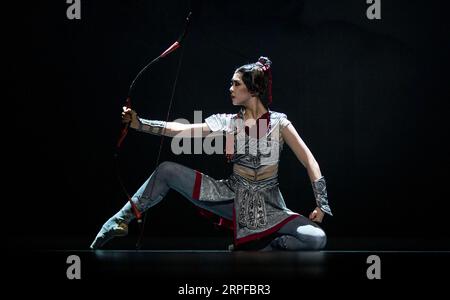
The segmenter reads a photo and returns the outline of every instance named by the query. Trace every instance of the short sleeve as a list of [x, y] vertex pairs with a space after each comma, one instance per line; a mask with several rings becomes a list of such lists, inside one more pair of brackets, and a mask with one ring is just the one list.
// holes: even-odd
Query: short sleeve
[[231, 120], [232, 114], [215, 114], [206, 118], [205, 121], [208, 126], [212, 132], [222, 131], [226, 131], [229, 126], [231, 122]]
[[285, 114], [284, 113], [280, 119], [280, 129], [282, 130], [290, 124], [291, 124], [291, 120], [290, 122]]

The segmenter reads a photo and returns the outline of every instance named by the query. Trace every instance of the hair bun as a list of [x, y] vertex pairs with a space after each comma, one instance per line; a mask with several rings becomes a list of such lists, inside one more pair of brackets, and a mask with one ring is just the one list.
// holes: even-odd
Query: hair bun
[[268, 57], [264, 57], [262, 56], [258, 59], [258, 63], [259, 63], [265, 67], [266, 69], [270, 68], [272, 63]]

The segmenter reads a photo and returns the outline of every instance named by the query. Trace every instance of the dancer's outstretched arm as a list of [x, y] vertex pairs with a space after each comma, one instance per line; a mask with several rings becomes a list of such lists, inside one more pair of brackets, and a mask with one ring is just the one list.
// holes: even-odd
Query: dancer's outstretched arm
[[179, 137], [202, 137], [206, 136], [212, 132], [206, 123], [189, 124], [185, 124], [177, 122], [168, 122], [156, 120], [149, 120], [143, 119], [138, 117], [136, 111], [126, 107], [123, 107], [122, 118], [122, 122], [126, 123], [130, 123], [130, 127], [137, 130], [157, 135], [162, 135], [172, 137], [176, 136]]

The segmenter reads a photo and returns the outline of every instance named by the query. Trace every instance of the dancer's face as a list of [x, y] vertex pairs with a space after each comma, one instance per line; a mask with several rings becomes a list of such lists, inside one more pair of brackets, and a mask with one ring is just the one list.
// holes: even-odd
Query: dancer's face
[[242, 79], [241, 80], [242, 74], [238, 72], [233, 74], [233, 76], [231, 80], [230, 94], [232, 101], [233, 105], [239, 106], [240, 105], [245, 105], [250, 100], [252, 96], [250, 92], [248, 90]]

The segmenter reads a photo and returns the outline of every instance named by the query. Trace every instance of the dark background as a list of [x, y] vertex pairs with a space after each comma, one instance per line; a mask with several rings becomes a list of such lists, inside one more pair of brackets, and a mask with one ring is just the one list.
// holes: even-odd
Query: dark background
[[[4, 104], [4, 115], [12, 118], [5, 127], [7, 140], [5, 206], [9, 247], [14, 248], [20, 244], [45, 248], [66, 247], [86, 249], [103, 223], [127, 201], [115, 177], [113, 159], [114, 147], [120, 127], [120, 114], [130, 82], [141, 68], [173, 42], [179, 35], [188, 11], [193, 10], [193, 20], [185, 43], [181, 68], [170, 119], [184, 118], [193, 121], [193, 110], [202, 110], [204, 118], [214, 113], [236, 112], [229, 98], [229, 81], [236, 67], [256, 60], [263, 54], [273, 61], [274, 102], [270, 109], [286, 113], [315, 156], [327, 180], [329, 199], [335, 217], [325, 219], [323, 226], [331, 239], [388, 237], [394, 240], [405, 238], [417, 239], [438, 238], [448, 242], [450, 237], [447, 221], [448, 203], [448, 160], [446, 103], [449, 99], [449, 22], [444, 1], [382, 1], [382, 20], [368, 20], [366, 16], [367, 3], [363, 0], [345, 1], [114, 1], [81, 1], [82, 11], [81, 20], [67, 20], [65, 1], [18, 3], [6, 13], [6, 68], [9, 94]], [[172, 190], [163, 202], [148, 213], [145, 235], [146, 242], [158, 237], [184, 237], [177, 246], [183, 248], [196, 247], [189, 238], [229, 237], [228, 233], [216, 230], [208, 221], [198, 216], [194, 207]], [[141, 116], [150, 119], [165, 119], [181, 49], [177, 51], [143, 75], [137, 84], [132, 104]], [[154, 169], [159, 145], [159, 137], [130, 132], [121, 155], [122, 171], [125, 183], [130, 192], [134, 192]], [[289, 209], [308, 215], [314, 207], [313, 193], [305, 169], [287, 146], [281, 158], [280, 187]], [[223, 155], [175, 155], [170, 152], [170, 140], [166, 137], [160, 161], [171, 160], [199, 170], [217, 179], [227, 177], [231, 170]], [[137, 236], [137, 228], [132, 226], [131, 237]]]

